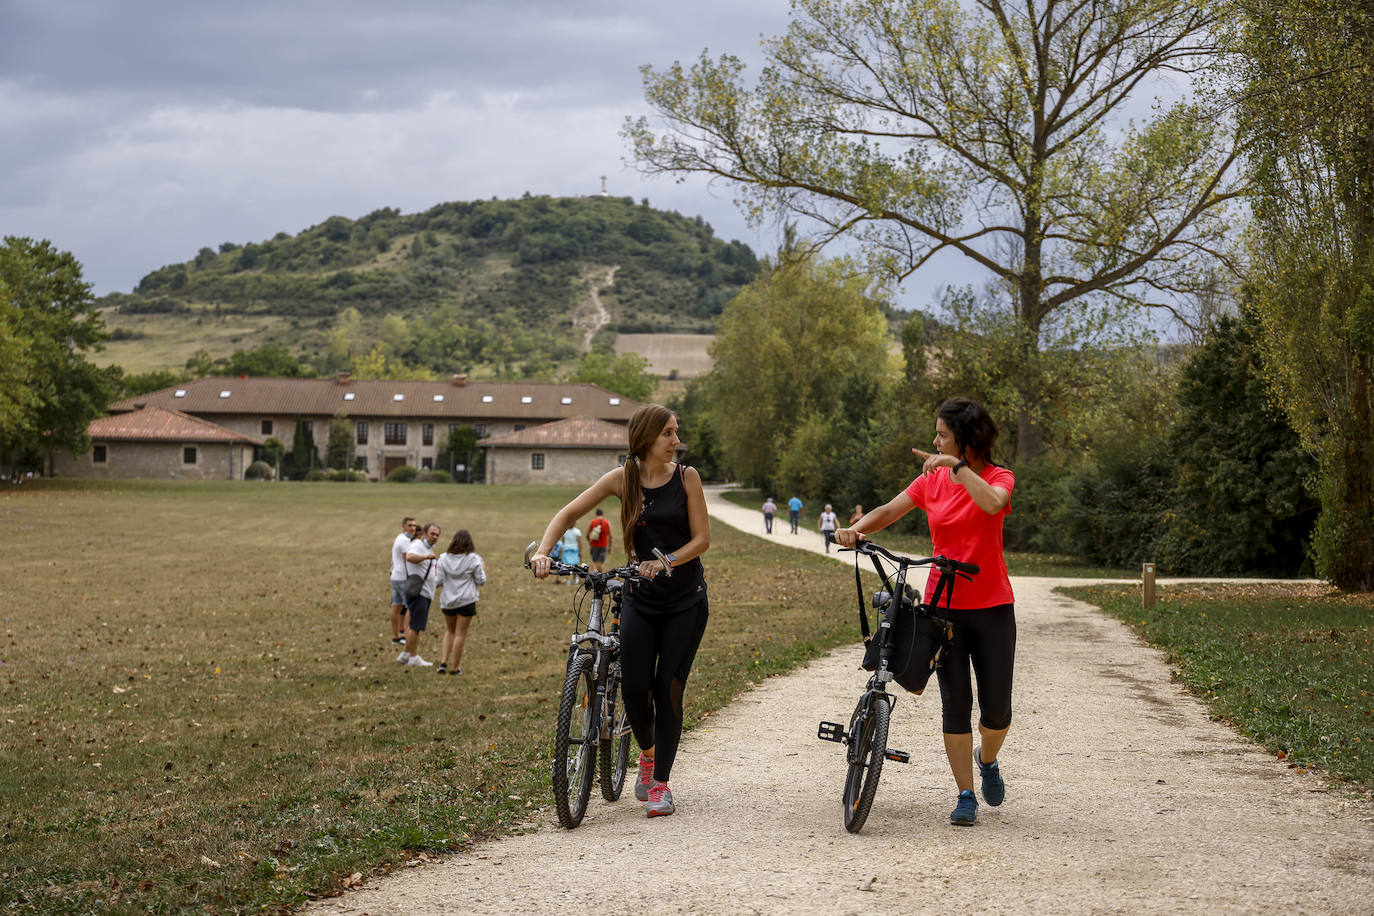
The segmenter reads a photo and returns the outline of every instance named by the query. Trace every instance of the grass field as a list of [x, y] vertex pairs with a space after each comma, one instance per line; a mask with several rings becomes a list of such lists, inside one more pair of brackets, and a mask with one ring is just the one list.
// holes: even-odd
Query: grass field
[[[0, 912], [268, 911], [337, 890], [354, 875], [389, 869], [409, 857], [450, 851], [548, 818], [548, 750], [571, 620], [571, 589], [534, 581], [519, 567], [521, 550], [573, 491], [567, 489], [462, 487], [452, 485], [45, 483], [0, 491], [0, 595], [5, 637], [0, 656]], [[821, 557], [767, 545], [718, 525], [707, 563], [713, 612], [687, 697], [690, 726], [752, 683], [854, 639], [852, 582]], [[444, 526], [443, 546], [457, 526], [470, 528], [490, 570], [463, 662], [465, 676], [443, 678], [397, 665], [389, 640], [387, 570], [390, 543], [405, 513]], [[434, 657], [443, 620], [435, 611], [421, 653]]]
[[[1009, 574], [1015, 576], [1053, 576], [1095, 578], [1139, 577], [1139, 570], [1115, 570], [1085, 565], [1071, 557], [1067, 556], [1008, 551], [1005, 558]], [[928, 556], [932, 548], [930, 537], [896, 533], [890, 529], [873, 535], [873, 540], [889, 550]], [[763, 495], [757, 490], [739, 488], [723, 491], [724, 497], [738, 505], [757, 511], [763, 502]], [[813, 506], [809, 504], [803, 509], [801, 526], [806, 535], [818, 537], [817, 520], [824, 503]], [[784, 498], [779, 504], [779, 514], [774, 524], [788, 525], [788, 516]], [[848, 525], [848, 511], [836, 509], [841, 525]]]
[[1323, 585], [1284, 583], [1271, 585], [1193, 585], [1162, 588], [1154, 608], [1143, 609], [1137, 588], [1116, 586], [1075, 587], [1064, 592], [1103, 608], [1126, 621], [1148, 641], [1164, 649], [1184, 684], [1207, 703], [1214, 714], [1295, 767], [1317, 767], [1368, 792], [1374, 792], [1374, 595], [1342, 595]]

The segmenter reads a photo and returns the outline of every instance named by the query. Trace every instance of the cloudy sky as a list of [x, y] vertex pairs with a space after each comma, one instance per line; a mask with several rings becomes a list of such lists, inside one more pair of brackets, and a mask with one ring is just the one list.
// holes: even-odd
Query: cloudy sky
[[201, 246], [262, 240], [280, 231], [297, 232], [336, 213], [353, 218], [387, 205], [412, 213], [443, 201], [540, 194], [563, 196], [596, 192], [605, 174], [609, 191], [707, 219], [723, 239], [739, 238], [761, 252], [775, 247], [774, 228], [757, 233], [745, 226], [725, 189], [642, 177], [625, 163], [629, 150], [618, 134], [625, 117], [646, 114], [637, 68], [695, 58], [704, 47], [758, 61], [760, 37], [785, 30], [787, 0], [577, 0], [571, 3], [548, 0], [401, 0], [387, 4], [354, 0], [242, 0], [233, 4], [171, 0], [0, 0], [0, 234], [46, 238], [77, 256], [98, 293], [129, 290], [151, 269], [192, 258]]

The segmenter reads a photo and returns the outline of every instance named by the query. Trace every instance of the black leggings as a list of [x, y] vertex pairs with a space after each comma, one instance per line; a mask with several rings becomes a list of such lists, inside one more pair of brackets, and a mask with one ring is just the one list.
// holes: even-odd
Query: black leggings
[[688, 610], [664, 614], [640, 613], [627, 599], [622, 611], [621, 625], [622, 693], [625, 710], [637, 742], [642, 748], [655, 748], [654, 780], [667, 782], [680, 740], [683, 722], [683, 691], [708, 619], [708, 602], [705, 598]]
[[954, 638], [945, 650], [940, 666], [937, 670], [942, 702], [943, 730], [945, 734], [970, 734], [973, 695], [970, 667], [976, 676], [981, 725], [992, 730], [1007, 729], [1012, 719], [1011, 699], [1016, 636], [1014, 605], [1009, 604], [983, 609], [952, 609], [939, 612], [954, 624]]

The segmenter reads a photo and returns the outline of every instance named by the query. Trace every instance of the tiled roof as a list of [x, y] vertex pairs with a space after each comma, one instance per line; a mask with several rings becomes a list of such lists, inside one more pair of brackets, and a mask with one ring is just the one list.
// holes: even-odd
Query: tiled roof
[[641, 404], [589, 383], [469, 382], [461, 385], [451, 382], [364, 380], [207, 377], [114, 403], [109, 408], [112, 413], [133, 410], [136, 401], [198, 415], [285, 415], [329, 417], [340, 411], [349, 416], [499, 419], [546, 419], [591, 415], [624, 424]]
[[480, 441], [480, 447], [537, 447], [560, 448], [617, 448], [628, 451], [626, 427], [592, 417], [583, 416], [548, 423], [535, 427], [499, 436], [494, 436]]
[[178, 411], [155, 406], [147, 406], [131, 411], [93, 420], [88, 427], [89, 434], [93, 440], [159, 441], [194, 442], [241, 442], [260, 446], [265, 442], [262, 438], [246, 435]]

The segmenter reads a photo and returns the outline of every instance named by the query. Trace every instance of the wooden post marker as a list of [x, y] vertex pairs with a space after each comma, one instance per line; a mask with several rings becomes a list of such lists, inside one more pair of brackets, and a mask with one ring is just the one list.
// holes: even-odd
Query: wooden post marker
[[1153, 607], [1155, 603], [1155, 563], [1143, 563], [1142, 568], [1142, 607], [1147, 608]]

